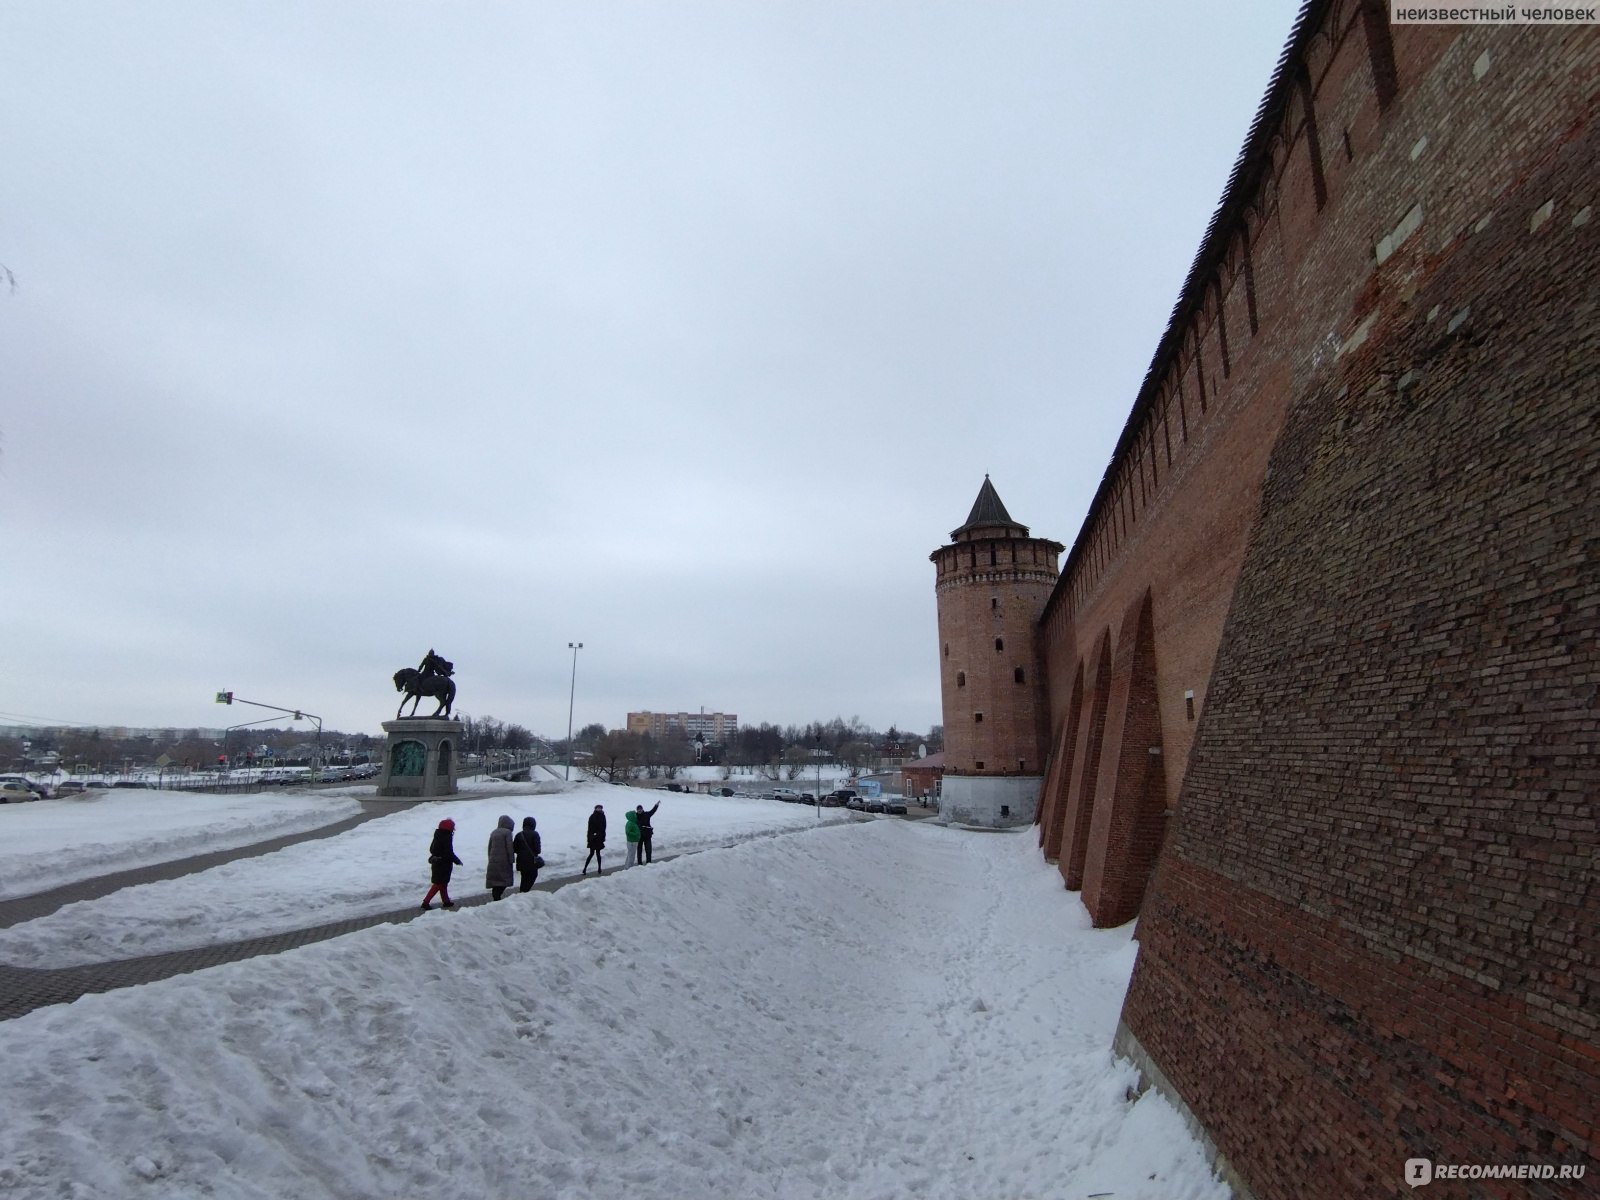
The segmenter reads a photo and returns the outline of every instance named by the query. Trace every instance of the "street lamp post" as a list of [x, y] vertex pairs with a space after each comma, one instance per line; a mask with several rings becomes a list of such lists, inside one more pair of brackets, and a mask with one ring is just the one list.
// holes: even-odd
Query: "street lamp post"
[[821, 776], [820, 772], [821, 762], [820, 748], [821, 734], [819, 729], [813, 736], [814, 749], [813, 754], [817, 775], [817, 780], [815, 798], [815, 807], [816, 817], [820, 821], [822, 796], [821, 791]]
[[[215, 698], [217, 703], [232, 705], [236, 703], [267, 709], [281, 713], [291, 714], [294, 721], [305, 719], [314, 722], [316, 730], [316, 759], [315, 768], [319, 773], [322, 762], [322, 718], [303, 710], [286, 708], [237, 698], [232, 691], [218, 691]], [[245, 724], [260, 724], [266, 722], [251, 722]], [[243, 726], [229, 727], [238, 728]]]
[[583, 643], [579, 642], [575, 643], [569, 642], [567, 647], [573, 651], [571, 682], [569, 693], [569, 724], [567, 741], [568, 751], [565, 775], [566, 780], [570, 781], [570, 772], [573, 756], [572, 738], [573, 734], [573, 709], [575, 697], [575, 684], [577, 652], [583, 648]]

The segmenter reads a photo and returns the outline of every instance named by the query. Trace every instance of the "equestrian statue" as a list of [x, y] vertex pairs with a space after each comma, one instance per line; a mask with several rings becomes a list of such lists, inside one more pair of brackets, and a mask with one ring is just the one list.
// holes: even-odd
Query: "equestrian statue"
[[412, 716], [416, 715], [417, 704], [423, 696], [435, 697], [440, 705], [432, 716], [449, 718], [456, 691], [453, 675], [453, 663], [439, 656], [430, 648], [418, 668], [404, 668], [396, 672], [393, 677], [396, 691], [405, 692], [396, 716], [397, 720], [401, 718], [407, 699], [412, 703]]

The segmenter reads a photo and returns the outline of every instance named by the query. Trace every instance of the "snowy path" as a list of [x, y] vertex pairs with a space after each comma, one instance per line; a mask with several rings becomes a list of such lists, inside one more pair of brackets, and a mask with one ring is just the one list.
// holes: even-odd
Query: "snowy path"
[[1128, 930], [1094, 931], [1028, 834], [982, 835], [883, 820], [832, 827], [712, 851], [556, 891], [376, 929], [294, 951], [45, 1010], [0, 1025], [0, 1071], [8, 1081], [8, 1119], [0, 1133], [0, 1188], [17, 1197], [532, 1197], [670, 1200], [688, 1196], [907, 1200], [1114, 1195], [1117, 1200], [1220, 1200], [1224, 1195], [1173, 1110], [1153, 1094], [1129, 1104], [1130, 1072], [1107, 1049], [1133, 957]]
[[172, 861], [202, 853], [239, 847], [335, 823], [362, 812], [357, 792], [213, 794], [133, 790], [115, 790], [0, 807], [0, 900], [42, 892], [107, 873]]
[[[426, 849], [437, 822], [446, 814], [457, 822], [456, 848], [465, 865], [457, 869], [451, 892], [460, 898], [484, 891], [485, 842], [499, 815], [534, 815], [543, 836], [546, 877], [577, 873], [584, 861], [584, 826], [596, 802], [609, 806], [613, 824], [606, 861], [613, 869], [625, 862], [621, 815], [625, 802], [640, 800], [641, 794], [598, 784], [581, 784], [560, 795], [532, 794], [527, 785], [501, 784], [468, 798], [423, 804], [374, 819], [330, 839], [302, 843], [263, 856], [241, 859], [196, 874], [123, 889], [111, 895], [69, 904], [50, 914], [0, 930], [0, 965], [47, 969], [118, 960], [308, 928], [356, 917], [383, 915], [414, 905], [427, 887]], [[815, 826], [812, 810], [761, 801], [673, 795], [657, 817], [659, 851], [676, 854], [767, 833]], [[342, 813], [352, 801], [334, 801], [330, 807]], [[191, 845], [200, 840], [200, 829], [182, 839]]]

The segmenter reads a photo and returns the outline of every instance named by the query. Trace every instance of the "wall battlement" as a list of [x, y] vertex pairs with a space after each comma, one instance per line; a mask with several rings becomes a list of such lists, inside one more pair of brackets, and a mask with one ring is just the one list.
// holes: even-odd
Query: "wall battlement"
[[[1600, 539], [1589, 480], [1600, 457], [1600, 251], [1592, 212], [1600, 182], [1600, 31], [1588, 26], [1390, 26], [1380, 2], [1306, 4], [1093, 502], [1039, 619], [1051, 748], [1038, 817], [1040, 844], [1100, 925], [1140, 918], [1140, 952], [1120, 1035], [1204, 1129], [1243, 1186], [1263, 1200], [1406, 1195], [1404, 1160], [1586, 1164], [1592, 1187], [1600, 1113], [1600, 832], [1594, 752], [1600, 741]], [[1579, 1196], [1574, 1182], [1469, 1185], [1462, 1195]]]

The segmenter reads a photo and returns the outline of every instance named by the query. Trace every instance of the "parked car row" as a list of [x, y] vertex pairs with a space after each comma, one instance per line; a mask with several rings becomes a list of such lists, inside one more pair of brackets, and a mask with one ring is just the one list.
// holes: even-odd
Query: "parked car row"
[[367, 763], [350, 765], [321, 767], [319, 778], [321, 782], [340, 781], [348, 782], [373, 778], [381, 773], [378, 764]]
[[[908, 811], [906, 805], [901, 800], [862, 797], [852, 788], [840, 788], [822, 796], [821, 807], [844, 807], [857, 811], [903, 815]], [[797, 791], [790, 789], [778, 789], [764, 794], [765, 798], [791, 803], [817, 804], [814, 793]]]

